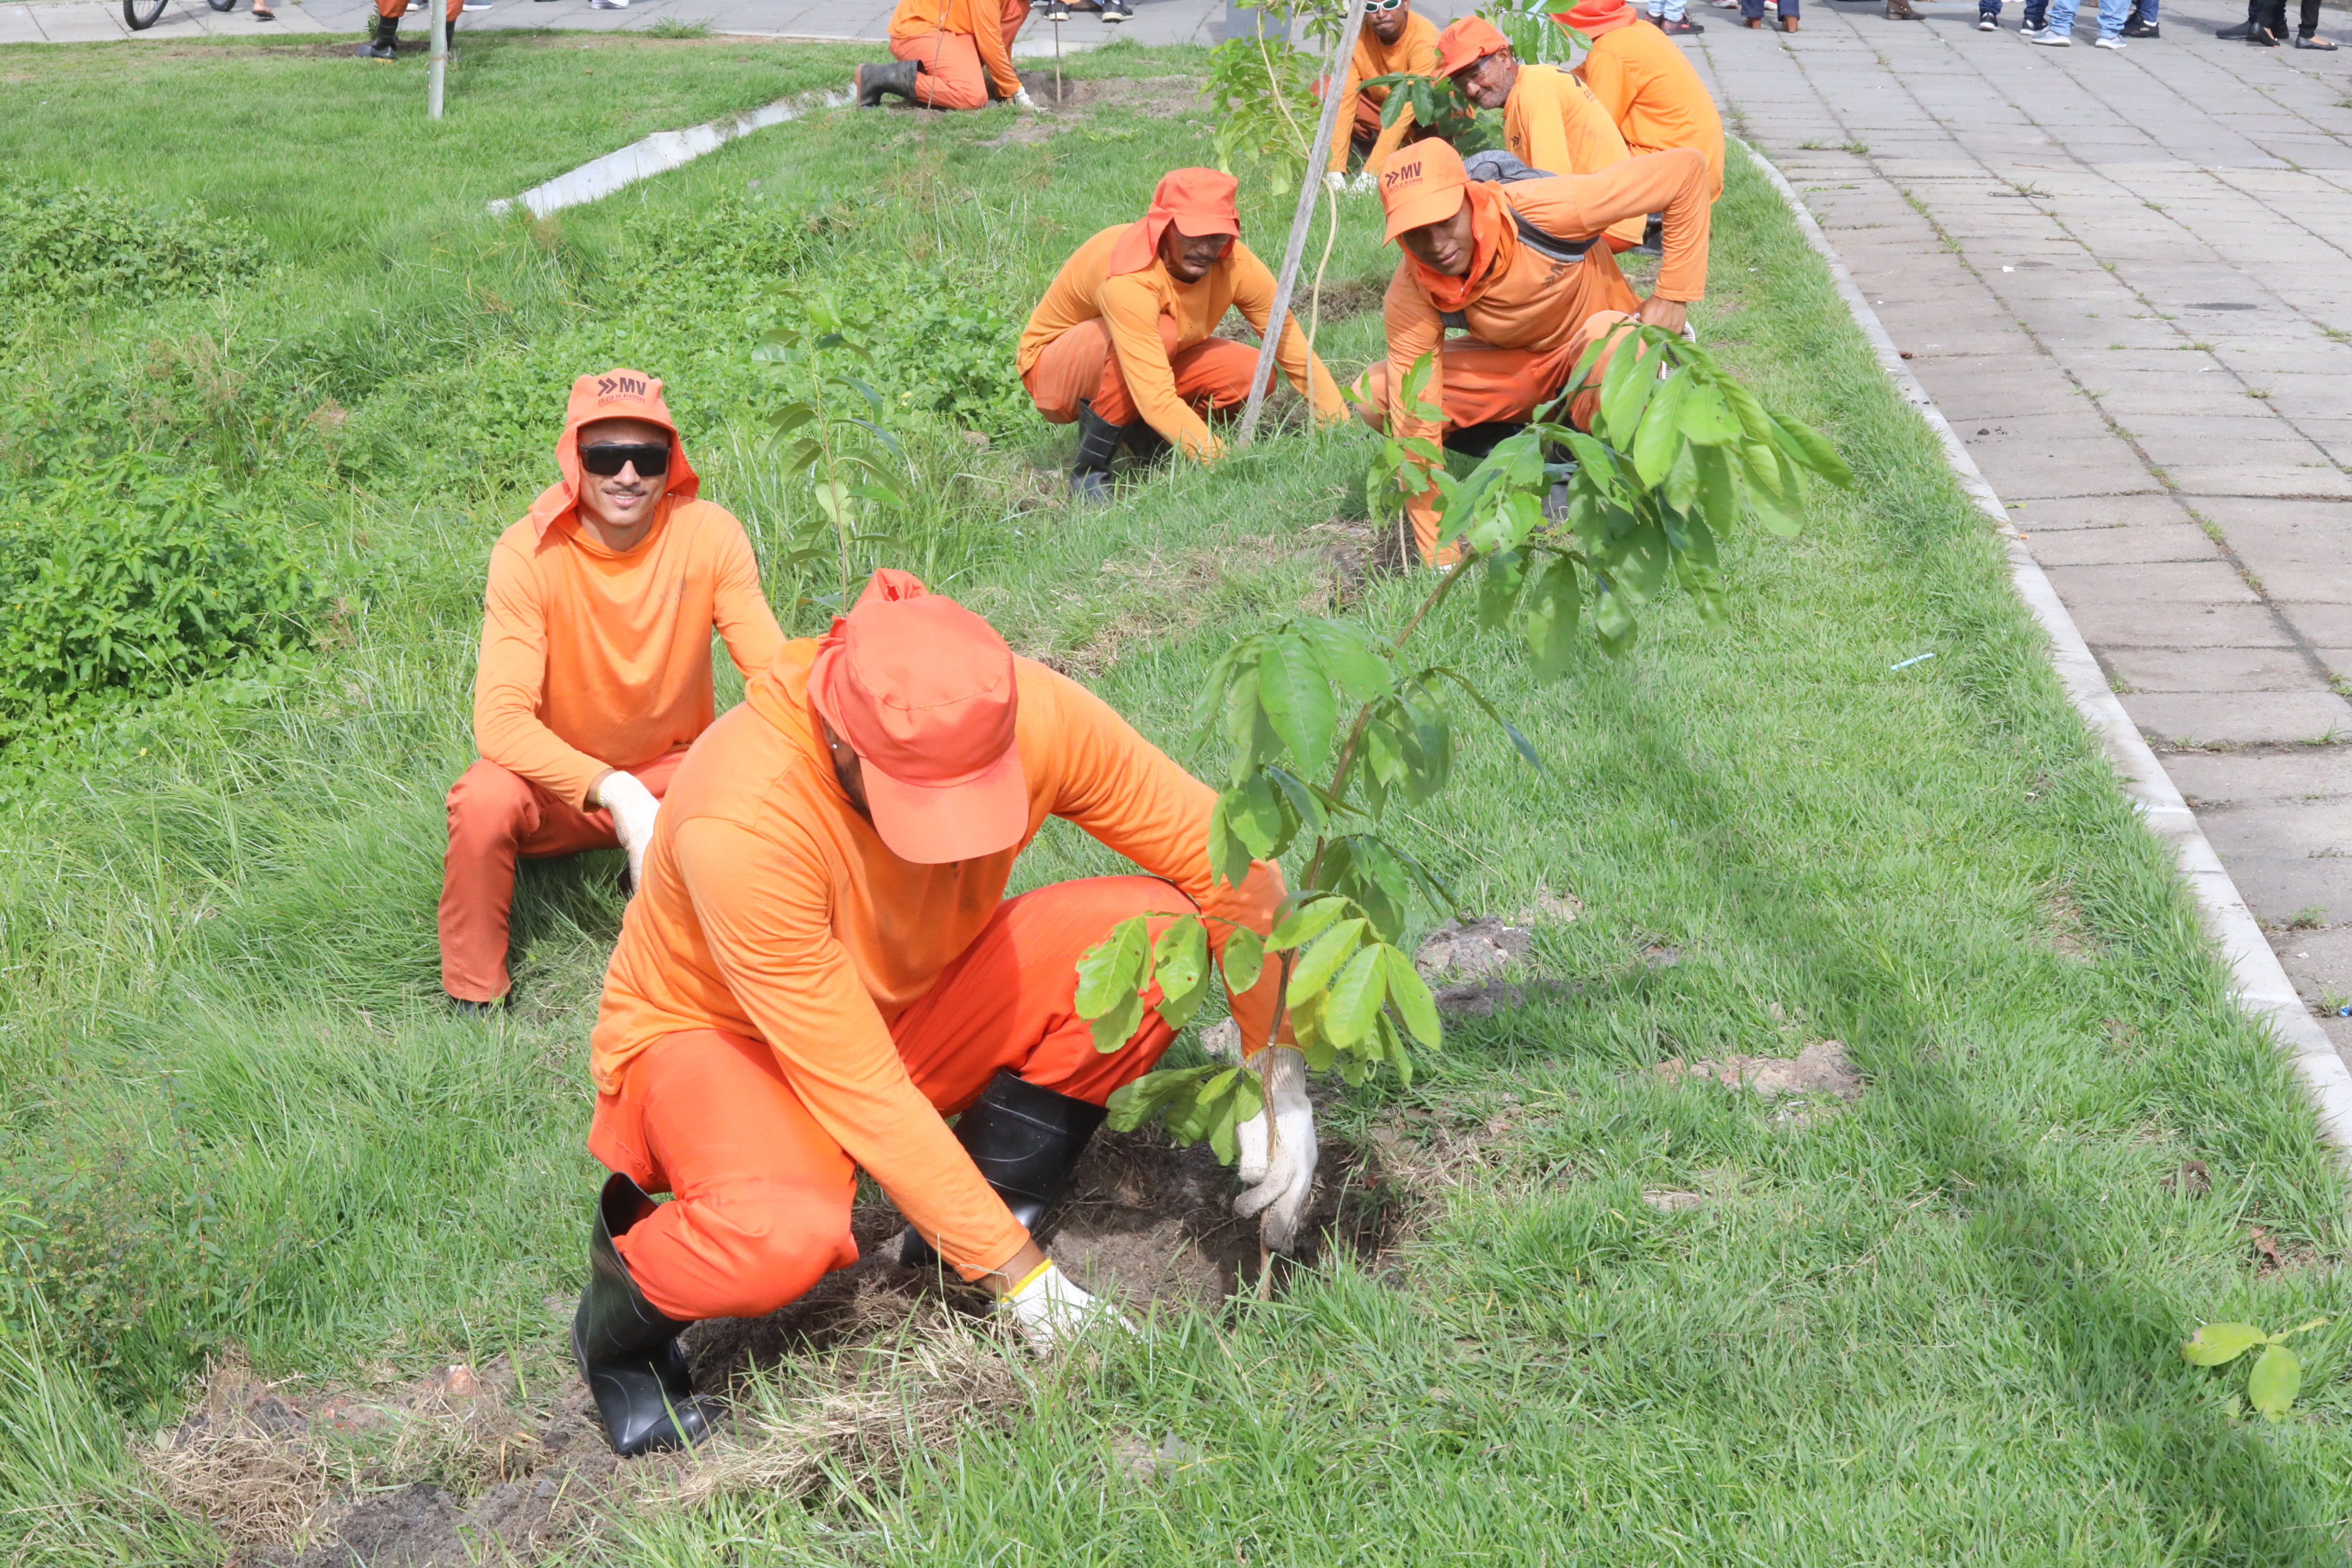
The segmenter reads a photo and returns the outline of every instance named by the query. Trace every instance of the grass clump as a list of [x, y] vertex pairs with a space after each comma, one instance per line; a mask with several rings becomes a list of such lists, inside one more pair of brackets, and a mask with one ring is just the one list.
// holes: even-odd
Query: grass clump
[[193, 208], [153, 210], [111, 190], [10, 180], [0, 182], [0, 301], [16, 309], [119, 295], [141, 299], [164, 298], [215, 289], [258, 267], [266, 247], [246, 226]]

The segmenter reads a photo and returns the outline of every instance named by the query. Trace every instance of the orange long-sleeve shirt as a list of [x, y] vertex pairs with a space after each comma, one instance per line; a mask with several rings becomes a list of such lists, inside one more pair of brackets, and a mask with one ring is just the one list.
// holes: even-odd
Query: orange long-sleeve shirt
[[1638, 24], [1616, 27], [1601, 35], [1576, 70], [1616, 123], [1630, 152], [1638, 154], [1676, 148], [1692, 148], [1706, 156], [1709, 175], [1708, 200], [1719, 197], [1724, 183], [1725, 144], [1720, 115], [1702, 80], [1680, 50], [1660, 29]]
[[[1047, 344], [1073, 326], [1098, 318], [1104, 321], [1136, 408], [1154, 429], [1197, 459], [1221, 458], [1223, 445], [1174, 390], [1173, 373], [1157, 324], [1163, 315], [1175, 319], [1179, 350], [1207, 341], [1230, 309], [1238, 308], [1254, 330], [1265, 334], [1276, 287], [1273, 274], [1238, 237], [1199, 283], [1178, 285], [1157, 257], [1143, 270], [1107, 277], [1110, 251], [1133, 225], [1124, 224], [1103, 230], [1082, 245], [1059, 271], [1029, 320], [1017, 350], [1016, 369], [1025, 375]], [[1286, 378], [1313, 405], [1319, 421], [1337, 422], [1347, 418], [1347, 408], [1327, 368], [1309, 351], [1294, 312], [1286, 320], [1276, 359]]]
[[[1360, 31], [1345, 80], [1335, 123], [1339, 127], [1329, 163], [1331, 171], [1345, 171], [1360, 95], [1377, 106], [1385, 106], [1391, 89], [1384, 87], [1363, 89], [1361, 83], [1380, 76], [1408, 73], [1434, 77], [1440, 58], [1437, 26], [1419, 14], [1410, 14], [1396, 43], [1383, 44], [1368, 21]], [[1376, 169], [1381, 158], [1402, 142], [1413, 122], [1409, 110], [1381, 131], [1363, 166]]]
[[[1507, 149], [1529, 166], [1555, 175], [1595, 174], [1624, 161], [1630, 153], [1614, 121], [1580, 79], [1556, 65], [1522, 65], [1503, 112]], [[1640, 245], [1646, 226], [1643, 217], [1625, 218], [1607, 232], [1629, 247]]]
[[[674, 778], [659, 815], [642, 889], [629, 905], [592, 1040], [592, 1072], [600, 1092], [615, 1093], [633, 1059], [665, 1035], [711, 1028], [764, 1040], [811, 1115], [887, 1193], [911, 1224], [970, 1276], [1003, 1264], [1027, 1238], [908, 1073], [888, 1030], [989, 921], [1003, 896], [1015, 858], [1049, 816], [1062, 816], [1193, 899], [1207, 912], [1266, 931], [1285, 890], [1278, 869], [1261, 862], [1238, 887], [1211, 886], [1206, 834], [1214, 796], [1083, 687], [1029, 660], [1017, 660], [1016, 742], [1027, 782], [1030, 825], [1020, 844], [993, 857], [944, 865], [917, 865], [894, 857], [838, 786], [805, 690], [815, 641], [792, 641], [736, 708], [711, 728]], [[1234, 1005], [1244, 1041], [1253, 1051], [1267, 1037], [1279, 980], [1272, 966]], [[1222, 952], [1224, 927], [1212, 920], [1213, 944]]]
[[1021, 87], [1010, 56], [1011, 38], [1004, 35], [1002, 0], [898, 0], [887, 36], [891, 42], [912, 41], [941, 31], [971, 37], [983, 69], [988, 73], [1000, 98], [1010, 99]]
[[714, 698], [709, 637], [715, 626], [739, 669], [751, 676], [766, 668], [784, 643], [782, 633], [761, 591], [754, 557], [738, 520], [714, 503], [670, 499], [645, 541], [625, 556], [606, 550], [569, 517], [541, 533], [529, 518], [505, 531], [491, 552], [475, 696], [475, 730], [482, 756], [584, 808], [589, 786], [607, 769], [635, 767], [688, 746], [713, 721]]

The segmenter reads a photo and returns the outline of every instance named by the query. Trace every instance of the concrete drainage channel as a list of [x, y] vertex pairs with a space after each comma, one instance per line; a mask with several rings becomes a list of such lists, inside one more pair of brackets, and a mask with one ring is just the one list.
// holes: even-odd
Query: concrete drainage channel
[[1900, 353], [1803, 202], [1770, 161], [1742, 142], [1740, 146], [1778, 191], [1810, 244], [1827, 264], [1835, 285], [1886, 374], [1935, 432], [1962, 487], [1999, 530], [2007, 549], [2014, 587], [2049, 638], [2052, 662], [2067, 695], [2095, 733], [2151, 831], [2172, 847], [2179, 866], [2229, 969], [2238, 1004], [2273, 1032], [2306, 1088], [2324, 1134], [2342, 1155], [2352, 1154], [2352, 1072], [2305, 1005], [2190, 809], [2111, 689], [2073, 619], [2008, 517], [2005, 507], [1923, 386], [1903, 363]]
[[677, 131], [656, 132], [510, 198], [495, 199], [488, 205], [492, 215], [502, 215], [520, 206], [537, 218], [602, 199], [639, 181], [676, 169], [745, 134], [800, 118], [816, 110], [845, 107], [853, 101], [851, 94], [820, 91], [779, 100], [742, 114]]

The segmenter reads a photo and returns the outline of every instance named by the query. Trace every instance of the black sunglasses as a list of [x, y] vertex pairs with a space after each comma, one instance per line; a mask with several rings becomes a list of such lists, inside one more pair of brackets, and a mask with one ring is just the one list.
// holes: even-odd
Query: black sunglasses
[[581, 446], [580, 458], [583, 468], [590, 474], [604, 477], [616, 476], [632, 462], [640, 477], [659, 477], [667, 472], [671, 450], [667, 444], [605, 444]]

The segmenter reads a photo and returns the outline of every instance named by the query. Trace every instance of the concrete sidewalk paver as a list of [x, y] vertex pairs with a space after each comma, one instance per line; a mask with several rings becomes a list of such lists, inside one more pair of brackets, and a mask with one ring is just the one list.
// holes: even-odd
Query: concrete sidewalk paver
[[[1926, 24], [1885, 22], [1875, 5], [1816, 4], [1797, 36], [1715, 26], [1688, 46], [1734, 126], [1773, 159], [1797, 187], [2012, 515], [2123, 699], [2190, 801], [2298, 987], [2315, 1004], [2352, 997], [2352, 54], [2258, 50], [2211, 37], [2243, 13], [2231, 0], [2167, 0], [2161, 39], [2133, 41], [2125, 52], [2022, 48], [2012, 28], [1979, 34], [1973, 5], [1938, 2]], [[2352, 1045], [2352, 1020], [2328, 1018], [2340, 1050]]]

